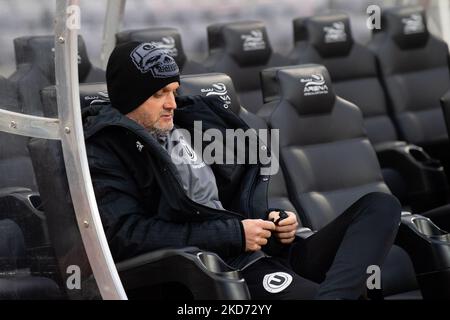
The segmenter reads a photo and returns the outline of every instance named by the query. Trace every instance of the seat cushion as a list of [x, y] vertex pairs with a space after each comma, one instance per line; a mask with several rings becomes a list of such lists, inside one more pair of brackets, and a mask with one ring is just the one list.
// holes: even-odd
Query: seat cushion
[[59, 288], [55, 282], [50, 279], [42, 277], [24, 276], [26, 277], [8, 278], [0, 278], [0, 300], [45, 300], [62, 299], [63, 297]]

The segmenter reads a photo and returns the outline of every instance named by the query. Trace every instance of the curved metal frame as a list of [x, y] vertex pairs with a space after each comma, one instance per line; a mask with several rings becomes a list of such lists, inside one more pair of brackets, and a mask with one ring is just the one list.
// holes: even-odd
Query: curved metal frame
[[55, 140], [60, 140], [59, 125], [59, 119], [41, 117], [23, 114], [2, 109], [0, 109], [0, 131], [25, 136]]
[[448, 43], [446, 44], [450, 44], [450, 15], [449, 8], [450, 10], [449, 2], [445, 0], [439, 0], [438, 4], [438, 8], [440, 19], [440, 26], [442, 38]]
[[99, 214], [88, 165], [83, 132], [79, 95], [78, 70], [78, 33], [76, 28], [69, 29], [66, 22], [68, 17], [67, 12], [69, 6], [79, 6], [79, 0], [56, 0], [55, 35], [55, 48], [56, 80], [58, 110], [60, 121], [60, 133], [67, 176], [71, 195], [82, 240], [96, 281], [101, 294], [104, 299], [127, 299], [126, 294], [121, 282], [106, 239]]
[[61, 140], [68, 182], [78, 225], [83, 243], [98, 287], [103, 299], [128, 299], [120, 279], [107, 242], [98, 209], [90, 175], [84, 141], [79, 95], [78, 70], [78, 33], [76, 28], [69, 29], [67, 23], [69, 6], [76, 6], [79, 10], [79, 0], [56, 0], [55, 35], [55, 54], [57, 98], [59, 119], [34, 116], [0, 109], [0, 132], [6, 132], [19, 135], [44, 139]]

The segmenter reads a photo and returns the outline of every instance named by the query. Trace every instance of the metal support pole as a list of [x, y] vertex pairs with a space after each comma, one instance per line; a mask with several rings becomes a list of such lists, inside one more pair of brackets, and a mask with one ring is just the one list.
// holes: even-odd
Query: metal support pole
[[60, 133], [66, 171], [71, 195], [78, 225], [89, 262], [99, 289], [103, 299], [127, 299], [109, 248], [98, 210], [88, 165], [84, 139], [79, 98], [78, 65], [77, 61], [78, 51], [78, 31], [80, 27], [76, 22], [81, 20], [76, 15], [80, 15], [79, 0], [56, 0], [55, 37], [55, 62], [58, 111], [60, 119]]
[[450, 8], [448, 0], [439, 0], [438, 5], [438, 9], [440, 17], [440, 23], [441, 35], [445, 42], [446, 41], [448, 45], [449, 43], [450, 45]]
[[115, 35], [121, 28], [125, 7], [126, 0], [108, 0], [106, 12], [105, 19], [103, 34], [101, 54], [101, 64], [103, 69], [106, 69], [108, 59], [111, 53], [115, 46]]

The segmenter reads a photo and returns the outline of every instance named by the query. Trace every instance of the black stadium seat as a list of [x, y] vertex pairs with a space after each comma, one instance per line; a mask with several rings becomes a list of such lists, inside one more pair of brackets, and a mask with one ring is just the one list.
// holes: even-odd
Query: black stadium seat
[[18, 106], [17, 95], [14, 85], [9, 81], [3, 77], [1, 75], [0, 77], [0, 104], [2, 107], [4, 109], [12, 111], [18, 110]]
[[398, 140], [398, 136], [392, 120], [389, 118], [385, 95], [377, 74], [376, 57], [369, 49], [354, 41], [351, 31], [349, 17], [344, 14], [315, 16], [308, 18], [298, 18], [293, 21], [294, 29], [294, 48], [290, 54], [291, 64], [298, 64], [315, 63], [324, 65], [329, 72], [337, 95], [358, 105], [363, 114], [364, 122], [368, 137], [373, 144]]
[[[282, 161], [288, 174], [296, 205], [312, 215], [301, 218], [315, 229], [320, 228], [331, 219], [335, 217], [362, 195], [372, 191], [389, 192], [383, 180], [375, 153], [365, 134], [360, 110], [354, 105], [336, 96], [325, 68], [317, 65], [304, 65], [300, 67], [281, 68], [276, 74], [281, 87], [282, 96], [277, 105], [272, 109], [267, 119], [269, 126], [280, 130], [280, 152]], [[313, 98], [303, 97], [303, 88], [317, 91]], [[309, 164], [311, 169], [305, 171]]]
[[[28, 137], [13, 134], [0, 131], [0, 299], [53, 299], [61, 297], [58, 287], [52, 279], [51, 252], [45, 226], [45, 218], [37, 208], [39, 204], [39, 198], [32, 165], [27, 148]], [[0, 108], [7, 111], [20, 112], [15, 86], [9, 81], [0, 76]]]
[[[362, 196], [371, 192], [382, 192], [389, 193], [389, 188], [385, 185], [375, 153], [364, 132], [362, 114], [356, 106], [336, 96], [327, 71], [322, 65], [304, 65], [303, 66], [280, 68], [276, 76], [281, 88], [282, 96], [275, 106], [268, 104], [262, 108], [269, 108], [267, 119], [271, 128], [280, 130], [280, 156], [290, 198], [294, 204], [304, 225], [314, 230], [318, 230], [331, 221]], [[383, 293], [387, 296], [408, 292], [417, 298], [417, 286], [411, 261], [401, 248], [394, 245], [383, 268]]]
[[[351, 32], [349, 17], [344, 14], [330, 14], [303, 18], [298, 18], [293, 21], [295, 46], [290, 55], [293, 64], [317, 63], [325, 66], [329, 71], [336, 94], [344, 99], [354, 103], [361, 109], [364, 119], [364, 126], [369, 139], [377, 152], [382, 168], [383, 177], [393, 193], [405, 204], [412, 205], [412, 210], [426, 210], [447, 203], [448, 199], [446, 181], [442, 170], [437, 161], [433, 162], [420, 147], [401, 141], [388, 108], [387, 97], [379, 78], [376, 56], [371, 50], [354, 41]], [[426, 175], [435, 176], [437, 180], [433, 183], [424, 182], [423, 185], [432, 185], [418, 200], [417, 189], [427, 190], [427, 187], [413, 188], [414, 183]], [[273, 94], [265, 99], [275, 99]], [[409, 153], [410, 148], [415, 151]], [[422, 160], [427, 160], [429, 164]], [[405, 168], [414, 168], [410, 170]]]
[[[36, 190], [36, 184], [34, 178], [32, 165], [28, 153], [27, 147], [26, 147], [28, 139], [27, 137], [0, 132], [0, 188], [13, 187], [24, 187]], [[17, 94], [15, 88], [11, 82], [0, 76], [0, 108], [10, 111], [16, 112], [20, 112], [20, 108], [18, 103]]]
[[224, 107], [237, 114], [251, 127], [257, 129], [263, 129], [267, 127], [264, 120], [249, 112], [240, 104], [240, 100], [237, 94], [232, 80], [228, 75], [221, 73], [205, 73], [207, 74], [187, 75], [181, 77], [181, 82], [180, 87], [177, 92], [181, 95], [199, 95], [208, 96], [212, 95], [216, 96], [224, 102]]
[[[260, 118], [247, 111], [239, 104], [239, 100], [235, 94], [233, 84], [230, 78], [223, 74], [202, 74], [204, 75], [183, 76], [181, 80], [181, 86], [178, 92], [181, 95], [206, 95], [210, 93], [227, 102], [224, 106], [235, 113], [251, 127], [255, 129], [260, 129], [267, 128], [267, 124], [262, 124]], [[420, 298], [420, 293], [416, 290], [417, 284], [414, 275], [414, 271], [407, 255], [401, 248], [394, 246], [389, 255], [382, 269], [386, 271], [383, 274], [383, 287], [384, 293], [390, 299], [413, 299]], [[282, 208], [296, 212], [301, 212], [294, 206], [288, 193], [286, 183], [281, 167], [279, 172], [270, 178], [268, 189], [268, 197], [269, 207], [276, 208]], [[302, 237], [309, 236], [311, 232], [302, 228], [297, 234]], [[311, 223], [305, 225], [311, 227]], [[307, 127], [303, 128], [307, 131]]]
[[[233, 82], [228, 75], [220, 73], [210, 73], [206, 74], [181, 76], [181, 85], [178, 90], [178, 94], [183, 95], [200, 95], [207, 96], [214, 95], [223, 101], [223, 106], [237, 115], [251, 128], [258, 130], [262, 129], [267, 130], [268, 128], [266, 123], [263, 119], [248, 111], [242, 106], [234, 88]], [[273, 208], [282, 208], [286, 210], [290, 210], [296, 212], [295, 208], [289, 199], [287, 192], [283, 174], [280, 168], [279, 172], [272, 176], [268, 188], [268, 207]], [[264, 141], [265, 136], [261, 135], [261, 137]], [[271, 138], [268, 134], [267, 139]]]
[[207, 68], [210, 72], [216, 72], [225, 73], [231, 77], [242, 104], [249, 111], [255, 113], [262, 104], [262, 96], [260, 84], [259, 73], [262, 69], [269, 67], [287, 65], [288, 60], [272, 50], [264, 23], [257, 21], [242, 21], [244, 22], [222, 23], [211, 25], [207, 28], [208, 36], [209, 55], [204, 63]]
[[188, 60], [183, 48], [181, 36], [179, 32], [176, 28], [167, 28], [162, 27], [158, 28], [152, 28], [133, 30], [122, 31], [122, 32], [116, 34], [116, 45], [130, 41], [149, 42], [155, 43], [167, 49], [170, 55], [174, 58], [178, 65], [182, 74], [193, 74], [206, 72], [206, 68], [201, 64], [191, 60]]
[[55, 282], [48, 278], [42, 277], [32, 276], [28, 268], [26, 254], [26, 248], [24, 238], [21, 230], [17, 224], [10, 219], [0, 219], [0, 300], [26, 300], [57, 299], [62, 297], [59, 289]]
[[[80, 105], [81, 109], [90, 106], [92, 102], [98, 104], [101, 103], [109, 103], [109, 100], [107, 90], [107, 86], [105, 82], [94, 82], [90, 83], [80, 84], [79, 88], [80, 92]], [[41, 89], [44, 116], [49, 117], [57, 117], [57, 108], [49, 101], [56, 101], [56, 91], [53, 86]]]
[[[55, 84], [54, 42], [54, 36], [28, 36], [14, 39], [15, 54], [17, 69], [9, 79], [17, 86], [20, 108], [21, 112], [34, 115], [43, 115], [42, 106], [39, 93], [42, 88]], [[84, 42], [80, 35], [78, 39], [79, 65], [79, 79], [80, 83], [91, 82], [105, 81], [105, 72], [93, 66], [89, 60]]]
[[373, 38], [369, 45], [370, 49], [375, 53], [379, 62], [380, 71], [392, 109], [395, 121], [398, 125], [401, 138], [408, 142], [424, 147], [432, 156], [441, 160], [449, 173], [449, 151], [448, 136], [445, 125], [443, 114], [438, 101], [450, 86], [450, 78], [448, 60], [448, 49], [447, 44], [430, 33], [427, 28], [425, 13], [422, 7], [399, 7], [383, 11], [383, 21], [382, 30], [373, 34]]

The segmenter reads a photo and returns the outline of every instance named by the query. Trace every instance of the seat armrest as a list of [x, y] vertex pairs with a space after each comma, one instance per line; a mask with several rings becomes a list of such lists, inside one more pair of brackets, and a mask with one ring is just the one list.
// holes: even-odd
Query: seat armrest
[[117, 263], [117, 268], [124, 287], [128, 291], [140, 289], [153, 286], [168, 283], [178, 283], [183, 285], [189, 289], [193, 295], [195, 299], [215, 299], [238, 300], [250, 299], [250, 295], [245, 281], [241, 276], [240, 272], [227, 265], [219, 256], [211, 252], [202, 251], [195, 247], [187, 247], [183, 248], [177, 248], [163, 249], [151, 252]]
[[384, 142], [375, 144], [374, 147], [374, 148], [377, 153], [400, 148], [404, 147], [408, 145], [409, 144], [403, 141], [387, 141], [389, 142]]
[[48, 276], [57, 274], [56, 267], [57, 264], [55, 260], [53, 248], [49, 239], [46, 217], [42, 209], [41, 199], [39, 194], [29, 189], [25, 188], [16, 187], [14, 188], [4, 188], [0, 189], [0, 219], [10, 219], [16, 223], [20, 228], [23, 234], [26, 248], [27, 266], [33, 274]]
[[415, 212], [424, 211], [447, 203], [449, 199], [448, 194], [449, 189], [446, 175], [443, 167], [439, 161], [430, 157], [421, 147], [403, 142], [398, 141], [383, 143], [375, 146], [378, 159], [382, 168], [390, 168], [396, 171], [401, 177], [407, 189], [407, 201], [413, 208]]
[[[450, 268], [450, 234], [441, 229], [428, 218], [424, 216], [416, 214], [408, 214], [402, 213], [401, 222], [398, 238], [406, 244], [405, 249], [408, 252], [415, 255], [423, 255], [417, 261], [415, 264], [418, 272], [430, 272], [439, 269], [443, 269]], [[433, 248], [442, 248], [440, 247], [449, 248], [443, 251], [433, 252]]]
[[[50, 242], [49, 240], [45, 215], [41, 208], [41, 200], [39, 194], [28, 189], [27, 188], [16, 188], [8, 188], [0, 189], [0, 219], [10, 219], [17, 223], [23, 232], [27, 248], [33, 248], [37, 247], [48, 246]], [[38, 225], [42, 226], [39, 228], [35, 227]]]
[[425, 299], [450, 299], [450, 234], [436, 226], [430, 219], [421, 215], [402, 213], [401, 221], [396, 243], [406, 251], [411, 258], [422, 294]]

